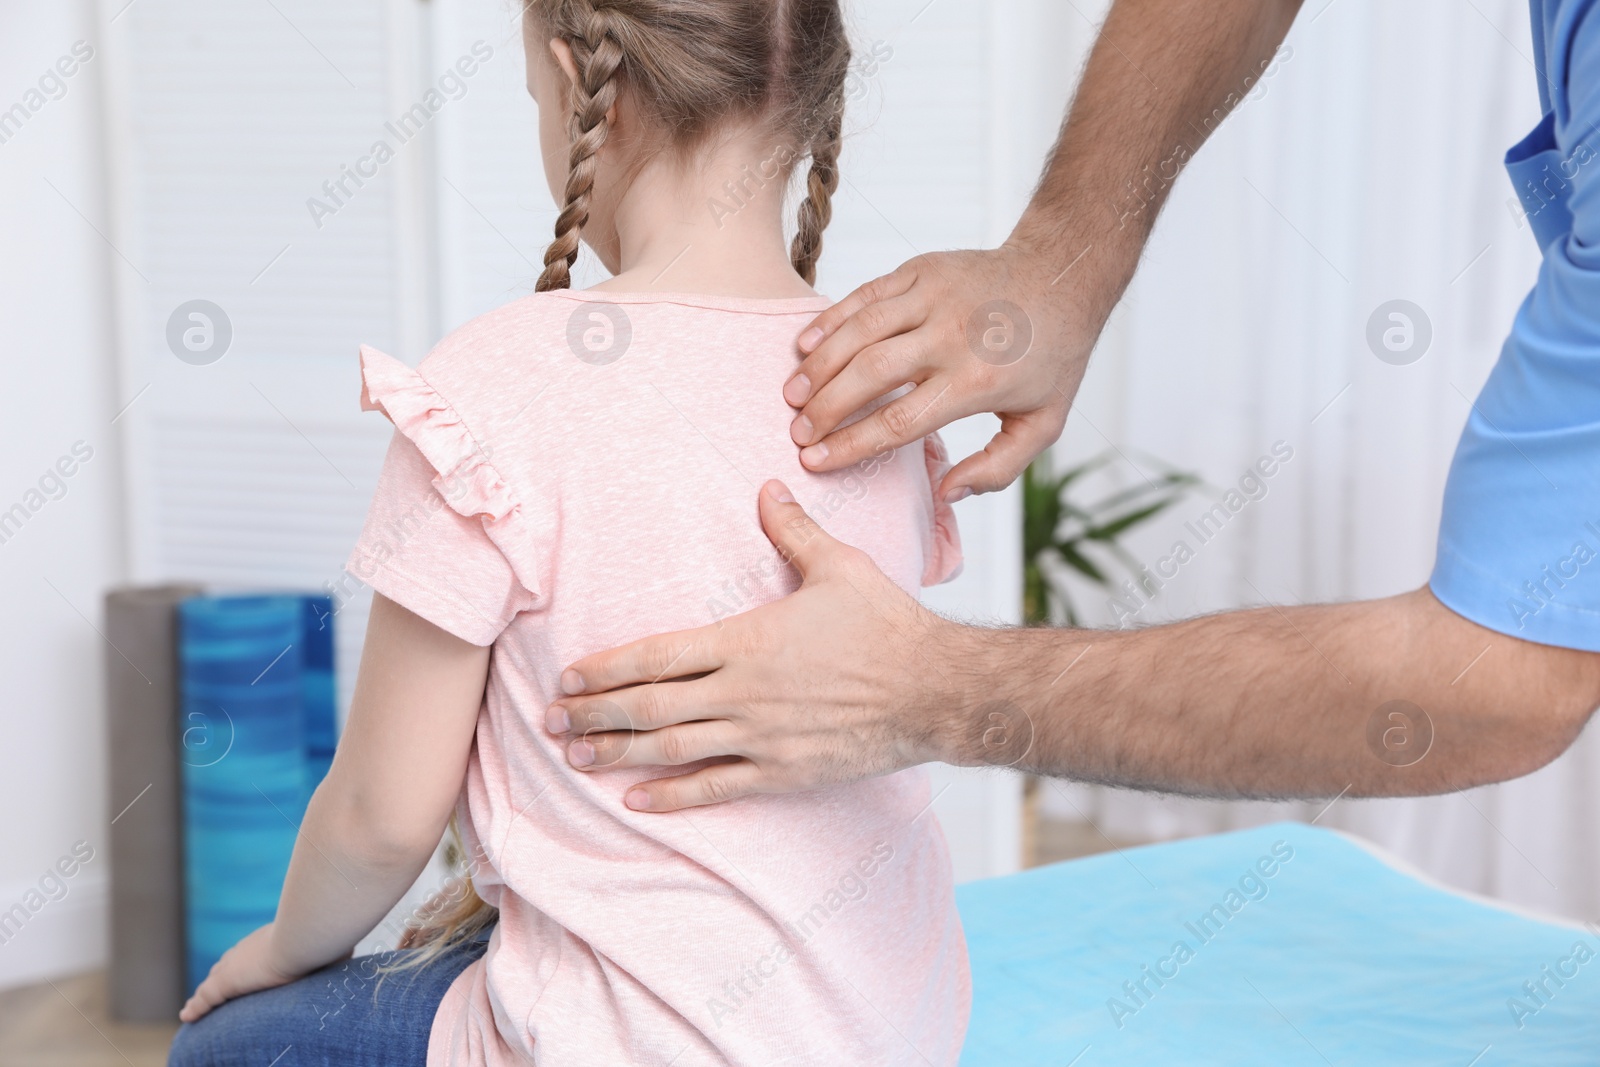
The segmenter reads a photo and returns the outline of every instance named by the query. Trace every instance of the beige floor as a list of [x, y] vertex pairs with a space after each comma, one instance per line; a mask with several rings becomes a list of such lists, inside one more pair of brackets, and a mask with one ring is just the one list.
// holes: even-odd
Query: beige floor
[[166, 1061], [166, 1050], [177, 1024], [149, 1026], [114, 1023], [107, 1018], [104, 973], [96, 972], [0, 992], [0, 1067], [162, 1067]]
[[[166, 1050], [176, 1026], [119, 1024], [107, 1019], [104, 974], [93, 972], [0, 993], [0, 1067], [164, 1067]], [[1131, 843], [1107, 840], [1091, 826], [1042, 818], [1037, 821], [1032, 836], [1035, 863], [1049, 863], [1123, 847]]]

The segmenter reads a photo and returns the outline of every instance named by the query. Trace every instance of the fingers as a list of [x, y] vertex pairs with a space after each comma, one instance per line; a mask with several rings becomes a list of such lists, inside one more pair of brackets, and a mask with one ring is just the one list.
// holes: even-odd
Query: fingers
[[[815, 318], [798, 339], [800, 350], [808, 356], [786, 386], [784, 392], [792, 406], [800, 406], [836, 372], [860, 346], [843, 351], [843, 359], [837, 349], [820, 358], [813, 358], [819, 347], [864, 308], [898, 297], [910, 290], [917, 277], [916, 267], [910, 262], [890, 273], [867, 282]], [[802, 375], [809, 379], [809, 384], [798, 382]]]
[[229, 999], [231, 994], [225, 990], [223, 980], [218, 972], [219, 961], [185, 1004], [179, 1014], [180, 1020], [187, 1023], [194, 1022], [208, 1013], [214, 1008]]
[[761, 792], [765, 777], [755, 764], [741, 760], [736, 762], [714, 765], [683, 776], [655, 780], [639, 784], [628, 791], [624, 798], [626, 806], [636, 811], [665, 812], [718, 803]]
[[803, 464], [810, 469], [827, 470], [837, 469], [863, 461], [872, 456], [882, 456], [895, 449], [917, 441], [957, 418], [972, 412], [955, 407], [950, 389], [941, 383], [942, 379], [934, 378], [917, 386], [909, 393], [879, 408], [858, 421], [831, 433], [824, 441], [801, 450], [800, 457]]
[[658, 635], [578, 660], [563, 671], [560, 682], [563, 693], [569, 695], [603, 692], [623, 686], [638, 685], [712, 671], [722, 665], [718, 645], [719, 631], [715, 626]]
[[952, 502], [972, 494], [999, 491], [1015, 481], [1031, 461], [1052, 444], [1060, 435], [1063, 419], [1052, 412], [1038, 411], [1022, 415], [1001, 417], [1001, 429], [981, 451], [963, 459], [946, 474], [937, 490], [942, 499]]
[[835, 539], [814, 522], [782, 483], [776, 480], [765, 483], [759, 495], [760, 520], [769, 539], [785, 558], [794, 564], [803, 581], [823, 573], [831, 561], [837, 558], [839, 553], [854, 551]]
[[546, 714], [546, 729], [557, 736], [570, 734], [588, 736], [618, 731], [649, 731], [708, 718], [708, 701], [700, 682], [663, 683], [622, 688], [596, 696], [567, 697], [549, 707]]
[[930, 358], [924, 328], [871, 346], [861, 351], [824, 387], [818, 392], [791, 424], [791, 438], [802, 447], [802, 458], [808, 467], [834, 469], [862, 459], [865, 455], [845, 455], [840, 450], [841, 439], [833, 435], [841, 424], [872, 402], [909, 383], [915, 384], [928, 382], [940, 369]]
[[[916, 330], [928, 319], [926, 302], [913, 294], [866, 305], [850, 317], [805, 360], [784, 388], [785, 399], [793, 406], [806, 408], [796, 419], [792, 434], [797, 444], [807, 444], [831, 430], [838, 420], [860, 407], [864, 400], [839, 412], [836, 406], [817, 407], [816, 398], [826, 395], [827, 387], [848, 368], [859, 368], [882, 365], [886, 374], [903, 354], [890, 347], [885, 353], [883, 343]], [[873, 397], [908, 380], [903, 376], [886, 383]], [[816, 424], [815, 432], [805, 433], [810, 424]]]
[[576, 770], [598, 771], [647, 766], [679, 766], [709, 758], [744, 755], [735, 749], [736, 733], [725, 720], [687, 723], [654, 731], [619, 731], [588, 734], [570, 743], [567, 750], [568, 761]]

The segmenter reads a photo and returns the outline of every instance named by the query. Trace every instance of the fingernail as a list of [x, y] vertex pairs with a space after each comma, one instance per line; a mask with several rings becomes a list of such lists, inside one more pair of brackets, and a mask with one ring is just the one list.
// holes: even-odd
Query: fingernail
[[568, 747], [569, 762], [575, 767], [580, 768], [591, 766], [595, 761], [595, 752], [592, 743], [585, 741], [577, 741]]
[[801, 350], [809, 353], [822, 341], [824, 334], [821, 328], [814, 327], [801, 334], [798, 343]]
[[569, 668], [561, 674], [561, 687], [564, 694], [569, 695], [576, 695], [585, 691], [585, 681], [579, 672]]
[[809, 377], [803, 373], [794, 375], [785, 385], [783, 392], [786, 401], [792, 406], [798, 407], [806, 402], [810, 395], [811, 385]]
[[625, 805], [632, 810], [641, 811], [650, 810], [650, 798], [648, 793], [641, 789], [632, 789], [625, 796]]
[[563, 707], [557, 705], [550, 707], [547, 711], [546, 725], [547, 731], [553, 734], [564, 734], [571, 731], [571, 721], [567, 710]]
[[962, 486], [954, 489], [945, 494], [945, 501], [952, 504], [967, 498], [972, 495], [972, 491], [970, 487]]
[[800, 457], [803, 464], [808, 467], [815, 467], [825, 461], [829, 453], [828, 446], [823, 442], [803, 448], [800, 453]]
[[787, 504], [795, 502], [795, 498], [785, 485], [781, 482], [775, 480], [767, 483], [768, 493], [775, 502]]
[[811, 442], [814, 431], [812, 422], [805, 415], [801, 415], [792, 421], [791, 430], [791, 438], [798, 444], [805, 445]]

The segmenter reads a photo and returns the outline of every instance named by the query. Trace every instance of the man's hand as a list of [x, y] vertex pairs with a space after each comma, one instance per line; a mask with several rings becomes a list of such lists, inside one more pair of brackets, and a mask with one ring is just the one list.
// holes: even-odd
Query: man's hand
[[758, 793], [795, 791], [866, 778], [945, 757], [937, 737], [942, 726], [925, 713], [958, 687], [938, 649], [962, 629], [923, 608], [881, 572], [865, 554], [831, 538], [808, 517], [780, 482], [768, 482], [760, 494], [760, 516], [769, 537], [802, 574], [803, 586], [791, 596], [707, 627], [654, 637], [574, 662], [561, 676], [566, 696], [548, 709], [547, 726], [556, 735], [569, 735], [568, 762], [582, 770], [640, 766], [678, 766], [717, 756], [725, 760], [680, 776], [656, 779], [630, 791], [624, 801], [635, 810], [665, 812]]
[[[1070, 283], [1055, 285], [1074, 265], [1009, 246], [991, 251], [944, 252], [916, 257], [892, 273], [867, 283], [815, 319], [799, 340], [807, 356], [783, 389], [786, 401], [801, 409], [790, 428], [804, 464], [815, 471], [835, 470], [919, 439], [958, 418], [981, 412], [997, 413], [1002, 427], [985, 449], [954, 466], [936, 490], [946, 501], [1003, 488], [1017, 478], [1030, 461], [1058, 438], [1103, 320], [1081, 312]], [[914, 389], [841, 430], [839, 423], [874, 400], [910, 382]]]
[[[959, 418], [983, 411], [998, 414], [1002, 428], [982, 452], [959, 461], [937, 489], [946, 501], [1003, 488], [1059, 436], [1097, 337], [1131, 277], [1158, 213], [1179, 173], [1217, 125], [1255, 86], [1296, 15], [1302, 0], [1218, 4], [1204, 0], [1117, 0], [1111, 5], [1038, 188], [1013, 233], [1000, 249], [926, 254], [863, 286], [813, 321], [798, 341], [805, 360], [783, 389], [786, 401], [800, 410], [790, 431], [807, 469], [839, 470], [889, 447], [904, 446]], [[840, 423], [865, 405], [909, 383], [914, 389], [843, 430]]]

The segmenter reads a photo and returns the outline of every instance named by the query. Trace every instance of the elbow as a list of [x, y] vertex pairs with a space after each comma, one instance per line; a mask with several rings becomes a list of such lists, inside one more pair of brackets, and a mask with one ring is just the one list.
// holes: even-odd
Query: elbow
[[1422, 762], [1434, 764], [1425, 775], [1429, 792], [1465, 789], [1523, 777], [1545, 767], [1566, 752], [1582, 732], [1600, 702], [1600, 653], [1534, 642], [1491, 631], [1443, 606], [1427, 587], [1400, 600], [1406, 625], [1387, 637], [1402, 649], [1406, 662], [1425, 664], [1437, 682], [1422, 696], [1424, 707], [1431, 696], [1435, 715], [1434, 751]]
[[1582, 677], [1559, 687], [1543, 715], [1545, 732], [1548, 739], [1542, 759], [1533, 770], [1545, 766], [1566, 752], [1583, 732], [1600, 703], [1600, 668], [1595, 668]]
[[318, 815], [318, 822], [327, 828], [339, 851], [367, 869], [382, 870], [420, 869], [434, 853], [442, 834], [442, 819], [436, 827], [433, 820], [403, 803], [384, 803], [379, 798], [349, 794], [328, 779], [318, 788], [311, 802]]
[[1600, 702], [1600, 670], [1588, 669], [1573, 676], [1550, 679], [1545, 685], [1531, 687], [1522, 698], [1507, 703], [1489, 718], [1485, 729], [1468, 731], [1477, 736], [1479, 772], [1468, 785], [1482, 785], [1519, 778], [1540, 770], [1564, 754], [1581, 734]]
[[1478, 784], [1489, 784], [1520, 778], [1540, 770], [1564, 754], [1580, 733], [1589, 716], [1589, 709], [1579, 715], [1568, 709], [1545, 708], [1534, 711], [1526, 708], [1523, 714], [1509, 717], [1499, 730], [1499, 740], [1491, 744], [1485, 754], [1486, 773]]
[[1540, 709], [1534, 712], [1545, 740], [1539, 761], [1527, 773], [1544, 766], [1562, 755], [1580, 736], [1600, 703], [1600, 653], [1562, 649], [1547, 651], [1548, 670], [1544, 673], [1543, 685], [1531, 685], [1529, 702]]

